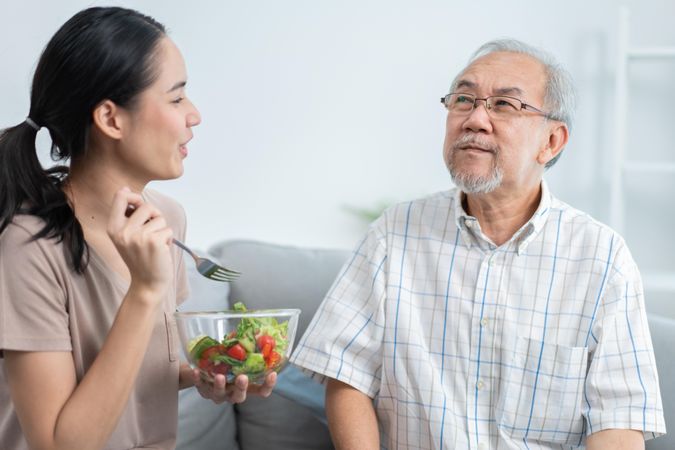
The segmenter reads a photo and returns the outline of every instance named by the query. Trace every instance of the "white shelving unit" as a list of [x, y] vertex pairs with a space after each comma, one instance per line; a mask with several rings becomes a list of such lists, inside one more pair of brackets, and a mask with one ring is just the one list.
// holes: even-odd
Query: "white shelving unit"
[[[619, 10], [618, 43], [618, 53], [616, 73], [615, 98], [616, 102], [615, 115], [615, 143], [610, 195], [610, 225], [620, 233], [625, 234], [625, 175], [630, 173], [671, 174], [675, 177], [675, 162], [650, 162], [627, 158], [628, 112], [629, 65], [640, 61], [667, 60], [675, 61], [675, 47], [636, 47], [630, 45], [629, 34], [629, 9], [623, 5]], [[643, 272], [643, 280], [646, 290], [673, 292], [675, 295], [675, 272]]]

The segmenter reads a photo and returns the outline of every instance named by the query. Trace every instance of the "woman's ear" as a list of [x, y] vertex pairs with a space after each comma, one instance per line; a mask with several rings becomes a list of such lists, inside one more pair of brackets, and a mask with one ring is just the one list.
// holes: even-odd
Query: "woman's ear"
[[566, 124], [562, 122], [555, 122], [554, 125], [550, 131], [547, 144], [543, 147], [537, 156], [537, 162], [544, 165], [557, 156], [563, 149], [567, 143], [569, 138], [569, 130]]
[[112, 139], [119, 140], [122, 136], [122, 132], [125, 120], [124, 115], [124, 110], [118, 107], [115, 103], [110, 100], [104, 100], [95, 107], [92, 113], [93, 124], [98, 128], [100, 132]]

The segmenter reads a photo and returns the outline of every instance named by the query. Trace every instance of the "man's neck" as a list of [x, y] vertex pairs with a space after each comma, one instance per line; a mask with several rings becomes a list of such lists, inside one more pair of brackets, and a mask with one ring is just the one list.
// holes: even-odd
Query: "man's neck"
[[463, 206], [466, 212], [477, 219], [481, 227], [482, 232], [494, 243], [499, 246], [508, 241], [523, 225], [529, 221], [540, 204], [542, 192], [541, 182], [533, 187], [514, 191], [500, 188], [488, 194], [463, 194]]

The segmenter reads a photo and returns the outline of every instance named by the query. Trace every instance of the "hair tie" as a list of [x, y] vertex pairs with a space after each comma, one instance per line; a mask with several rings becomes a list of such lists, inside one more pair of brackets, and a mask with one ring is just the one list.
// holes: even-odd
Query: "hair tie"
[[38, 124], [29, 117], [26, 117], [25, 122], [30, 126], [36, 131], [38, 131], [42, 128]]

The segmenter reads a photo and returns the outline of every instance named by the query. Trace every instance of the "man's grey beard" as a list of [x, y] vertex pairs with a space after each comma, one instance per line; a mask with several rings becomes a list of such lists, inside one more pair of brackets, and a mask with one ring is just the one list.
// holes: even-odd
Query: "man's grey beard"
[[[463, 192], [473, 194], [483, 194], [491, 192], [501, 185], [503, 178], [503, 173], [499, 165], [499, 149], [494, 146], [487, 143], [483, 142], [474, 135], [465, 135], [453, 144], [451, 152], [448, 158], [447, 165], [453, 181], [456, 186]], [[468, 173], [460, 173], [454, 166], [454, 157], [457, 151], [461, 151], [459, 147], [473, 143], [485, 148], [490, 148], [493, 152], [493, 165], [488, 176], [473, 175]]]

